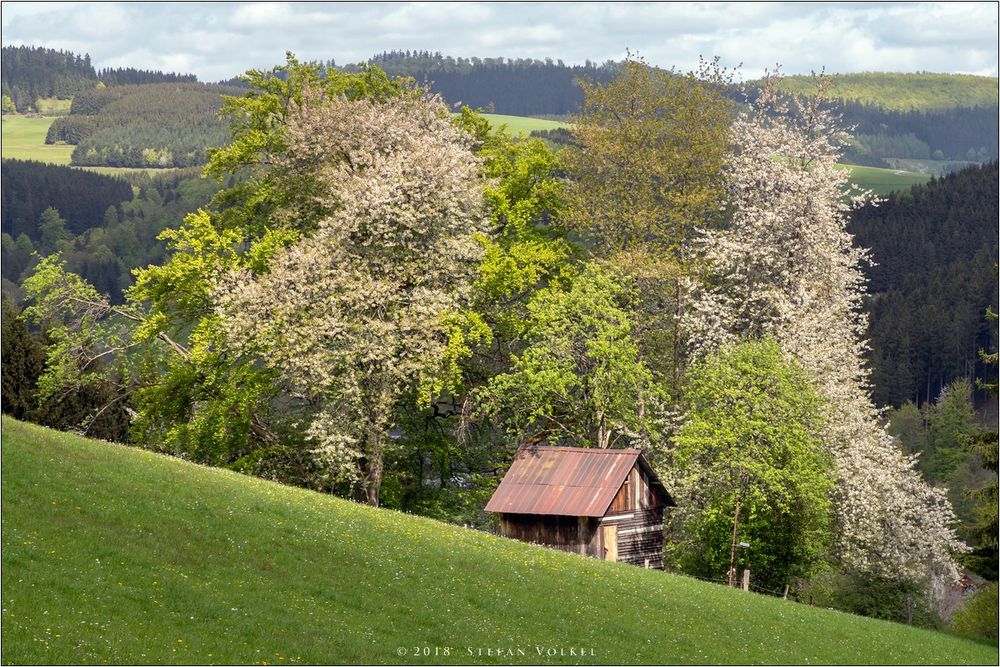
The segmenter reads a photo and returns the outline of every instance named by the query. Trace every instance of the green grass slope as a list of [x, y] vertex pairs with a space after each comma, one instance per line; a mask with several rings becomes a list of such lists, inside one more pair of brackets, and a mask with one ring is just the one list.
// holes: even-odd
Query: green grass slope
[[32, 160], [61, 165], [69, 165], [74, 146], [66, 144], [44, 144], [49, 128], [54, 121], [55, 117], [30, 117], [18, 115], [3, 115], [2, 120], [2, 158], [10, 158], [26, 160]]
[[[992, 77], [957, 74], [862, 72], [862, 73], [830, 74], [831, 87], [827, 94], [834, 99], [846, 99], [875, 104], [891, 110], [925, 110], [957, 107], [994, 106], [998, 105], [998, 80]], [[785, 91], [806, 95], [815, 94], [817, 87], [817, 81], [809, 76], [797, 75], [781, 77], [778, 81], [779, 88]]]
[[[76, 146], [65, 144], [44, 144], [50, 126], [55, 121], [55, 117], [4, 115], [2, 119], [2, 150], [0, 156], [5, 159], [33, 160], [46, 163], [61, 165], [70, 165], [72, 153]], [[78, 167], [100, 173], [114, 175], [141, 171], [151, 175], [173, 171], [172, 168], [87, 167]]]
[[2, 660], [5, 664], [64, 663], [592, 663], [615, 664], [656, 663], [997, 663], [997, 647], [946, 635], [799, 605], [666, 574], [552, 551], [413, 516], [368, 507], [134, 449], [85, 440], [4, 418], [2, 440]]
[[569, 128], [573, 126], [570, 123], [530, 117], [498, 114], [483, 114], [495, 129], [502, 125], [506, 125], [507, 130], [511, 135], [523, 134], [527, 135], [536, 130], [551, 130], [561, 128]]
[[926, 183], [930, 178], [929, 174], [882, 168], [853, 165], [837, 165], [839, 169], [849, 169], [851, 173], [851, 181], [878, 194], [885, 194], [895, 191], [908, 189], [914, 185], [920, 185]]

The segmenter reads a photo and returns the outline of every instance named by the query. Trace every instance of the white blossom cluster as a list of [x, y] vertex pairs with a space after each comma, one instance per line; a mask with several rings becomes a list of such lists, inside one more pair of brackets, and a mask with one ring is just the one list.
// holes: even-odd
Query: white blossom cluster
[[705, 272], [687, 284], [691, 295], [683, 322], [696, 355], [708, 353], [746, 337], [774, 336], [785, 354], [809, 371], [829, 408], [825, 439], [836, 460], [836, 555], [843, 563], [869, 573], [894, 578], [917, 578], [933, 573], [953, 580], [958, 577], [953, 555], [968, 548], [958, 540], [952, 527], [956, 520], [944, 489], [930, 487], [915, 468], [916, 458], [905, 456], [886, 430], [870, 396], [869, 371], [865, 365], [867, 319], [861, 308], [865, 285], [860, 263], [868, 260], [866, 251], [855, 247], [846, 228], [849, 210], [868, 194], [846, 197], [848, 173], [835, 167], [842, 135], [828, 111], [801, 105], [791, 114], [767, 93], [731, 128], [734, 147], [729, 163], [728, 180], [732, 221], [726, 229], [702, 232], [698, 248], [705, 262]]
[[378, 102], [337, 97], [319, 102], [314, 99], [292, 111], [286, 130], [288, 149], [277, 168], [303, 177], [321, 210], [334, 210], [312, 232], [273, 256], [268, 272], [255, 276], [247, 270], [227, 276], [217, 287], [218, 312], [229, 324], [229, 342], [239, 352], [259, 358], [316, 408], [307, 432], [317, 461], [332, 480], [379, 484], [385, 441], [399, 396], [426, 375], [434, 373], [445, 341], [442, 318], [465, 304], [481, 251], [473, 235], [486, 229], [482, 197], [481, 165], [471, 153], [464, 135], [451, 125], [446, 107], [436, 98], [409, 95]]

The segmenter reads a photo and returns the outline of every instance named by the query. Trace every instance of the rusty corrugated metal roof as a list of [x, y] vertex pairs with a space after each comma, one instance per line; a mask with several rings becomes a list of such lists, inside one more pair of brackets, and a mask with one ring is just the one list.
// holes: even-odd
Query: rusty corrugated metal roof
[[639, 449], [596, 449], [544, 446], [535, 446], [519, 450], [513, 463], [485, 508], [487, 512], [526, 514], [602, 517], [640, 455]]

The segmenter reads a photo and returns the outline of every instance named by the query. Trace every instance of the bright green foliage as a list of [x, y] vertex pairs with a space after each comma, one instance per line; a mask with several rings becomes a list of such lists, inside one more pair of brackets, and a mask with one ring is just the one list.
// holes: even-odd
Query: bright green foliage
[[593, 264], [587, 264], [568, 288], [553, 286], [541, 291], [528, 302], [523, 331], [526, 348], [514, 357], [511, 371], [492, 377], [482, 394], [485, 411], [519, 441], [545, 439], [581, 446], [605, 447], [633, 443], [646, 436], [642, 406], [656, 391], [651, 373], [639, 358], [637, 346], [631, 335], [635, 295], [623, 278]]
[[303, 101], [304, 88], [315, 85], [327, 93], [381, 99], [415, 89], [406, 81], [390, 81], [377, 70], [321, 77], [320, 67], [300, 64], [290, 56], [287, 64], [268, 73], [255, 71], [247, 76], [251, 88], [245, 98], [227, 98], [222, 111], [234, 120], [232, 145], [214, 152], [206, 172], [221, 179], [239, 171], [243, 178], [217, 196], [210, 210], [189, 214], [181, 227], [160, 234], [172, 253], [164, 264], [135, 271], [135, 284], [128, 292], [126, 306], [112, 306], [88, 284], [69, 273], [56, 261], [44, 263], [29, 283], [36, 317], [51, 323], [55, 345], [50, 349], [48, 370], [42, 381], [43, 391], [82, 386], [89, 381], [107, 380], [108, 368], [80, 366], [75, 360], [102, 357], [114, 361], [124, 384], [120, 399], [131, 398], [136, 412], [132, 437], [137, 443], [205, 461], [305, 483], [311, 475], [301, 451], [301, 431], [294, 406], [277, 407], [272, 403], [282, 390], [271, 371], [237, 355], [224, 344], [225, 325], [212, 310], [211, 290], [221, 274], [246, 267], [255, 273], [267, 272], [271, 256], [312, 228], [327, 210], [313, 203], [314, 184], [309, 174], [268, 168], [284, 151], [284, 120], [290, 108]]
[[478, 141], [477, 154], [483, 158], [485, 175], [489, 179], [485, 195], [493, 229], [490, 237], [480, 236], [485, 251], [476, 285], [478, 308], [504, 339], [516, 337], [523, 327], [525, 301], [536, 290], [550, 283], [564, 281], [573, 274], [571, 262], [576, 250], [560, 229], [550, 224], [560, 213], [564, 205], [563, 184], [559, 177], [560, 164], [555, 154], [542, 142], [536, 139], [515, 139], [502, 130], [492, 131], [485, 117], [465, 107], [456, 122]]
[[465, 108], [453, 119], [472, 139], [486, 177], [485, 196], [490, 225], [489, 233], [476, 236], [483, 251], [470, 307], [447, 318], [447, 343], [439, 372], [419, 384], [414, 406], [405, 401], [398, 407], [397, 423], [404, 435], [396, 446], [388, 448], [383, 502], [390, 507], [464, 523], [482, 525], [491, 519], [481, 511], [499, 480], [495, 472], [498, 463], [508, 462], [513, 442], [478, 416], [482, 416], [472, 398], [490, 377], [510, 370], [512, 351], [523, 350], [528, 301], [539, 291], [554, 285], [566, 285], [575, 271], [572, 261], [577, 250], [551, 222], [558, 217], [563, 202], [559, 160], [544, 144], [492, 129], [488, 117]]
[[171, 253], [170, 259], [161, 266], [153, 266], [135, 271], [136, 282], [127, 295], [131, 301], [147, 303], [172, 324], [185, 324], [209, 311], [211, 284], [224, 272], [243, 263], [236, 246], [244, 239], [238, 230], [216, 229], [209, 213], [200, 210], [187, 216], [182, 227], [164, 231], [158, 238], [167, 242]]
[[281, 390], [272, 371], [232, 353], [224, 342], [226, 323], [211, 311], [211, 295], [217, 280], [225, 273], [246, 267], [256, 274], [266, 273], [275, 253], [309, 231], [328, 210], [312, 201], [318, 187], [311, 173], [269, 168], [285, 151], [284, 123], [291, 108], [323, 96], [304, 97], [305, 88], [319, 88], [327, 94], [380, 99], [412, 90], [406, 82], [390, 81], [377, 69], [354, 75], [331, 73], [324, 79], [318, 66], [301, 64], [289, 54], [287, 64], [270, 72], [250, 71], [245, 78], [251, 89], [243, 98], [226, 98], [221, 112], [232, 120], [233, 143], [212, 152], [206, 174], [220, 178], [238, 172], [248, 176], [220, 193], [213, 204], [215, 211], [190, 214], [181, 228], [162, 233], [173, 252], [166, 264], [136, 272], [136, 282], [128, 298], [152, 309], [144, 328], [136, 333], [144, 339], [164, 330], [174, 337], [188, 336], [185, 352], [167, 363], [164, 380], [137, 393], [137, 436], [144, 444], [187, 453], [199, 460], [232, 465], [242, 470], [303, 482], [311, 478], [308, 457], [298, 448], [302, 436], [292, 424], [296, 411], [287, 405], [277, 413], [271, 403]]
[[43, 401], [62, 391], [81, 391], [84, 386], [108, 379], [106, 367], [88, 362], [102, 356], [102, 349], [119, 350], [123, 348], [123, 332], [119, 329], [99, 326], [107, 315], [109, 307], [104, 298], [89, 284], [78, 276], [65, 270], [65, 263], [55, 254], [41, 260], [23, 284], [26, 295], [34, 304], [26, 310], [26, 315], [37, 324], [47, 328], [52, 342], [49, 348], [45, 374], [40, 379], [38, 385], [39, 398]]
[[2, 363], [0, 367], [2, 374], [2, 409], [4, 414], [8, 414], [20, 419], [30, 418], [36, 406], [35, 395], [37, 380], [42, 371], [45, 359], [45, 347], [28, 329], [25, 320], [12, 301], [5, 296], [2, 300], [2, 334], [0, 340], [2, 347]]
[[39, 250], [47, 254], [61, 250], [64, 243], [72, 238], [66, 227], [66, 222], [55, 208], [48, 207], [41, 214], [38, 222]]
[[[400, 95], [413, 95], [419, 92], [410, 79], [389, 79], [379, 68], [365, 68], [360, 74], [346, 74], [334, 71], [325, 71], [317, 65], [300, 63], [288, 52], [287, 63], [270, 71], [250, 70], [240, 78], [251, 87], [243, 97], [225, 97], [221, 114], [230, 120], [232, 140], [227, 146], [210, 151], [206, 174], [219, 179], [238, 173], [249, 177], [219, 194], [215, 208], [223, 212], [220, 224], [241, 229], [256, 239], [270, 238], [269, 229], [287, 227], [296, 232], [309, 231], [327, 211], [313, 201], [318, 186], [313, 175], [274, 168], [274, 163], [287, 149], [285, 125], [291, 111], [303, 104], [321, 103], [325, 97], [343, 95], [352, 100], [367, 98], [377, 101]], [[295, 233], [281, 238], [284, 244], [294, 241]], [[275, 220], [274, 212], [284, 210], [284, 220]], [[322, 91], [319, 95], [305, 96], [306, 89]]]
[[968, 380], [962, 379], [949, 384], [942, 392], [936, 403], [925, 407], [927, 426], [927, 438], [920, 464], [927, 478], [933, 481], [943, 481], [954, 471], [965, 456], [965, 441], [977, 430], [972, 402], [972, 386]]
[[710, 227], [719, 221], [725, 194], [723, 186], [726, 151], [729, 145], [730, 103], [720, 95], [725, 73], [705, 62], [698, 72], [683, 74], [651, 67], [640, 59], [626, 59], [613, 81], [583, 83], [584, 103], [574, 125], [575, 144], [564, 151], [568, 174], [567, 205], [561, 223], [584, 238], [593, 252], [633, 278], [642, 303], [638, 303], [635, 332], [643, 359], [676, 397], [685, 361], [684, 342], [677, 323], [685, 298], [679, 283], [689, 270], [689, 248], [696, 228]]
[[[317, 664], [995, 664], [997, 646], [728, 589], [682, 577], [545, 549], [412, 515], [378, 509], [145, 452], [99, 443], [3, 418], [2, 661], [6, 664], [246, 664], [259, 662]], [[487, 647], [525, 648], [525, 655], [487, 656]], [[535, 647], [564, 647], [566, 655], [539, 655]], [[594, 656], [570, 656], [569, 647], [593, 648]], [[430, 655], [411, 653], [426, 646]]]
[[771, 590], [809, 574], [826, 555], [830, 543], [831, 495], [833, 488], [833, 462], [820, 440], [825, 407], [801, 369], [785, 361], [774, 340], [747, 341], [732, 349], [712, 355], [690, 369], [685, 384], [685, 416], [668, 457], [668, 474], [677, 479], [672, 489], [678, 504], [673, 519], [677, 541], [667, 547], [676, 566], [692, 574], [719, 579], [727, 576], [733, 542], [747, 542], [750, 546], [741, 552], [737, 567], [750, 567], [755, 583]]
[[1000, 603], [998, 599], [998, 586], [996, 582], [979, 589], [963, 609], [957, 612], [952, 622], [952, 630], [961, 635], [990, 641], [995, 644], [998, 638], [998, 607]]
[[2, 97], [2, 102], [0, 102], [0, 109], [4, 114], [16, 112], [16, 108], [12, 99], [9, 95], [4, 94]]
[[718, 213], [723, 196], [723, 166], [728, 143], [728, 127], [731, 120], [729, 103], [721, 97], [718, 87], [706, 79], [715, 75], [708, 66], [700, 72], [684, 75], [651, 67], [641, 60], [625, 60], [619, 75], [607, 84], [583, 83], [585, 100], [580, 115], [575, 118], [574, 135], [580, 147], [567, 151], [568, 169], [573, 179], [565, 224], [591, 239], [605, 255], [621, 249], [652, 248], [677, 255], [697, 225], [705, 225]]

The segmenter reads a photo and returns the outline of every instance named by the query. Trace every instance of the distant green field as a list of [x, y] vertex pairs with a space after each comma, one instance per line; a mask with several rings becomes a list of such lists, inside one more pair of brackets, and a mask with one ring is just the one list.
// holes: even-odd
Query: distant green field
[[894, 168], [917, 173], [922, 173], [939, 176], [971, 166], [979, 164], [975, 162], [952, 160], [941, 160], [906, 158], [885, 158]]
[[69, 165], [74, 146], [65, 144], [46, 145], [45, 140], [49, 128], [54, 121], [55, 117], [29, 117], [17, 115], [3, 115], [2, 120], [2, 150], [0, 154], [2, 158], [32, 160], [62, 165]]
[[[54, 117], [29, 117], [17, 115], [2, 116], [2, 158], [11, 159], [33, 160], [58, 165], [70, 165], [71, 157], [74, 146], [65, 144], [44, 144], [49, 127], [55, 119]], [[88, 170], [109, 175], [142, 172], [152, 175], [174, 171], [170, 169], [110, 167], [80, 167]]]
[[886, 194], [893, 191], [904, 190], [916, 185], [924, 184], [930, 179], [930, 175], [905, 171], [853, 165], [838, 165], [839, 169], [850, 169], [853, 182], [878, 194]]
[[483, 114], [490, 122], [494, 128], [504, 125], [507, 125], [507, 131], [514, 135], [523, 133], [529, 135], [531, 131], [538, 130], [550, 130], [560, 128], [571, 128], [571, 124], [563, 122], [528, 117], [497, 114]]
[[2, 664], [821, 664], [997, 664], [997, 645], [807, 606], [660, 572], [568, 554], [398, 512], [376, 509], [328, 496], [138, 450], [81, 438], [2, 418]]
[[[994, 77], [954, 74], [862, 72], [864, 73], [834, 74], [829, 75], [831, 87], [827, 94], [834, 99], [840, 98], [875, 104], [891, 110], [918, 110], [943, 109], [955, 107], [994, 106], [998, 105], [998, 80]], [[817, 89], [817, 80], [809, 76], [797, 75], [781, 77], [778, 81], [778, 87], [784, 91], [807, 95], [813, 95]]]

